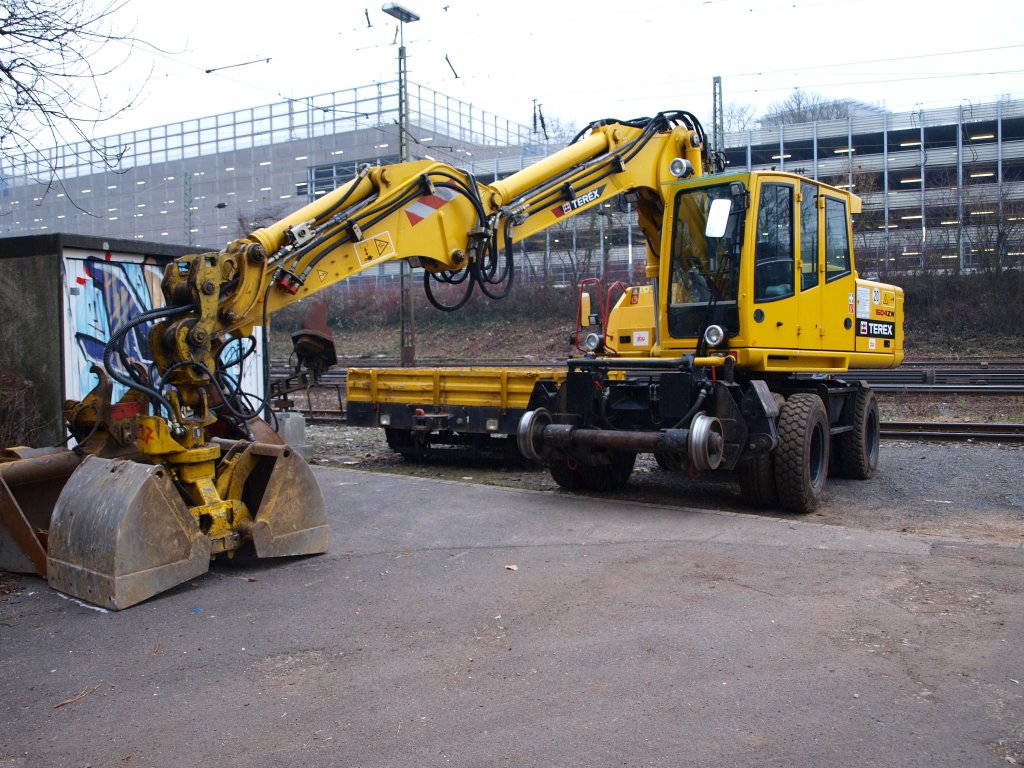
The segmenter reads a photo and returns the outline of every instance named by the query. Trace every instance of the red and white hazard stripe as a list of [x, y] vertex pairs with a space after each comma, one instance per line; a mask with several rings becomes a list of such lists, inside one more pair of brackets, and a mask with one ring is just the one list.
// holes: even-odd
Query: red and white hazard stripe
[[404, 210], [412, 226], [416, 225], [434, 213], [458, 195], [457, 191], [444, 187], [438, 187], [435, 193], [420, 198]]

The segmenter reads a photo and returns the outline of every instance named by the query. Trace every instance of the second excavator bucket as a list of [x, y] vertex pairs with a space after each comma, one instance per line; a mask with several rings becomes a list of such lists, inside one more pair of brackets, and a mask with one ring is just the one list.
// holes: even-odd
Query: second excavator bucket
[[256, 442], [248, 445], [239, 460], [229, 495], [244, 501], [253, 516], [252, 540], [258, 558], [326, 553], [329, 542], [329, 531], [323, 495], [309, 465], [291, 446]]
[[69, 479], [57, 501], [50, 521], [47, 572], [49, 584], [62, 592], [112, 610], [121, 610], [208, 571], [212, 546], [188, 510], [165, 467], [88, 456]]

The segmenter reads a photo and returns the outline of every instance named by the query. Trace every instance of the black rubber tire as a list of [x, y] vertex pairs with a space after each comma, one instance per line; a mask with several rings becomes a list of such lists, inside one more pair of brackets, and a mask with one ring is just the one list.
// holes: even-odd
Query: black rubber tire
[[828, 416], [821, 398], [814, 394], [797, 392], [788, 399], [780, 415], [778, 427], [780, 444], [774, 456], [775, 480], [780, 506], [787, 511], [804, 514], [814, 511], [824, 491], [828, 474], [829, 461], [830, 431]]
[[778, 503], [773, 454], [764, 452], [738, 464], [736, 470], [742, 498], [749, 505], [756, 508], [766, 509], [775, 507]]
[[840, 456], [842, 476], [852, 479], [863, 480], [869, 479], [876, 474], [879, 458], [880, 434], [880, 419], [877, 399], [873, 390], [867, 387], [862, 387], [857, 390], [852, 403], [853, 423], [853, 431], [837, 435]]
[[582, 466], [563, 458], [558, 458], [552, 460], [548, 466], [549, 472], [556, 483], [562, 488], [566, 490], [573, 491], [584, 490], [584, 471], [586, 468]]
[[634, 466], [636, 457], [636, 453], [615, 453], [611, 464], [597, 466], [581, 465], [563, 458], [554, 460], [549, 465], [549, 470], [552, 477], [559, 486], [567, 490], [575, 491], [611, 492], [620, 490], [627, 485]]
[[[778, 504], [778, 496], [775, 479], [774, 454], [757, 454], [755, 457], [737, 465], [736, 470], [740, 487], [741, 497], [752, 507], [763, 509], [775, 508]], [[773, 391], [772, 396], [780, 412], [784, 408], [786, 401], [784, 395]]]

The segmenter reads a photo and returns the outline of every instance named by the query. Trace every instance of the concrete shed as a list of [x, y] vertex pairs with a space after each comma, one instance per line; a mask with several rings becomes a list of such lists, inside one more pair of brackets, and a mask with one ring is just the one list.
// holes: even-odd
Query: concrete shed
[[[64, 439], [63, 406], [65, 399], [82, 399], [98, 381], [90, 369], [95, 364], [102, 366], [103, 349], [113, 331], [134, 316], [165, 304], [159, 284], [166, 264], [178, 257], [204, 249], [177, 245], [68, 234], [50, 234], [0, 239], [0, 390], [19, 388], [33, 395], [43, 425], [26, 442], [38, 448]], [[147, 365], [150, 361], [147, 323], [131, 334], [127, 344], [131, 358]], [[259, 350], [246, 361], [242, 376], [243, 388], [248, 392], [261, 392], [262, 375]], [[115, 383], [115, 400], [125, 388]]]

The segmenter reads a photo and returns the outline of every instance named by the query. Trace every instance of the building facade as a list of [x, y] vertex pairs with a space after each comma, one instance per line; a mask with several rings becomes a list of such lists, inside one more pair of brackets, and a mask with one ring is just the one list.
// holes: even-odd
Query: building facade
[[[399, 155], [398, 83], [387, 82], [153, 127], [100, 140], [104, 153], [121, 157], [115, 168], [105, 168], [102, 156], [84, 143], [34, 152], [11, 161], [0, 159], [0, 236], [60, 232], [218, 248], [258, 226], [274, 221], [351, 178], [360, 163], [397, 163]], [[431, 90], [409, 84], [410, 160], [431, 157], [458, 166], [506, 173], [524, 166], [545, 150], [532, 144], [530, 129]]]
[[725, 152], [729, 168], [763, 169], [772, 168], [803, 174], [855, 192], [865, 203], [855, 225], [860, 270], [882, 274], [930, 269], [945, 271], [1018, 268], [1024, 263], [1024, 100], [1006, 100], [978, 105], [963, 103], [960, 107], [896, 114], [860, 115], [843, 119], [727, 134]]
[[[359, 165], [399, 161], [399, 83], [386, 82], [169, 124], [115, 136], [101, 142], [108, 152], [123, 152], [116, 169], [97, 171], [99, 158], [85, 145], [55, 148], [0, 162], [0, 236], [61, 232], [215, 248], [280, 218], [350, 179]], [[862, 108], [848, 118], [725, 134], [724, 149], [728, 169], [776, 169], [800, 173], [856, 192], [865, 204], [854, 223], [860, 271], [877, 275], [924, 270], [950, 271], [1021, 267], [1024, 256], [1024, 100], [1005, 101], [907, 113]], [[408, 141], [410, 159], [437, 159], [470, 172], [485, 183], [530, 165], [554, 149], [530, 129], [424, 87], [409, 84]], [[632, 210], [607, 204], [518, 246], [523, 278], [561, 283], [598, 273], [629, 281], [642, 279], [644, 244]], [[391, 264], [372, 277], [394, 274]]]

